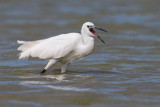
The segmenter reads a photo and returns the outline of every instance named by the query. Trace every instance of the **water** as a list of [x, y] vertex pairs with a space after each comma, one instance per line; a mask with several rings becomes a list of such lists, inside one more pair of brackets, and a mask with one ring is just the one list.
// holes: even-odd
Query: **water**
[[[5, 106], [19, 107], [24, 106], [40, 107], [45, 106], [47, 107], [52, 106], [77, 106], [128, 107], [159, 107], [160, 105], [160, 56], [160, 31], [159, 33], [160, 24], [159, 19], [160, 9], [158, 0], [121, 0], [117, 1], [109, 0], [103, 0], [99, 1], [93, 0], [67, 0], [63, 1], [55, 0], [26, 0], [28, 1], [20, 0], [7, 0], [3, 1], [1, 0], [0, 3], [0, 78], [0, 105], [4, 107]], [[98, 32], [101, 37], [106, 41], [107, 45], [103, 45], [96, 37], [95, 40], [96, 44], [93, 52], [90, 56], [73, 62], [70, 66], [66, 74], [60, 74], [59, 64], [42, 75], [39, 74], [43, 68], [48, 63], [45, 61], [31, 58], [29, 61], [18, 60], [18, 51], [16, 50], [18, 46], [15, 40], [34, 40], [41, 39], [63, 33], [74, 32], [80, 32], [81, 25], [87, 21], [93, 22], [98, 26], [107, 29], [110, 33]]]

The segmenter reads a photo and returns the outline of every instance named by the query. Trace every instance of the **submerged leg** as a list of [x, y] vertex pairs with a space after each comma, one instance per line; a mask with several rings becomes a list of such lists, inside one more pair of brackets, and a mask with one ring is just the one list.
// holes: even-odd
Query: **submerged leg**
[[65, 73], [67, 68], [70, 63], [65, 63], [67, 64], [62, 64], [61, 69], [61, 73]]
[[41, 74], [46, 73], [44, 72], [48, 69], [58, 61], [55, 59], [51, 59], [51, 61], [50, 59], [48, 63], [42, 72], [41, 73]]
[[41, 74], [45, 73], [46, 70], [44, 68], [42, 72], [41, 70]]

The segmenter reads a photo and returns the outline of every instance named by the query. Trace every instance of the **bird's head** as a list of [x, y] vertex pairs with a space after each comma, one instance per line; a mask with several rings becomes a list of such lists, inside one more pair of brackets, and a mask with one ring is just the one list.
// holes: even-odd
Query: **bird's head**
[[94, 26], [94, 24], [90, 22], [85, 22], [82, 27], [82, 31], [80, 31], [84, 34], [88, 34], [87, 35], [92, 37], [96, 36], [97, 37], [105, 44], [105, 43], [95, 31], [95, 29], [100, 30], [106, 32], [107, 32], [107, 31], [101, 28]]

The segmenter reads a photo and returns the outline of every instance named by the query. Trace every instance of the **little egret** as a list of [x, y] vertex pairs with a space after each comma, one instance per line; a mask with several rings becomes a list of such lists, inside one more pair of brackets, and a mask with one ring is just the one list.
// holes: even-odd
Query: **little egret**
[[105, 44], [105, 43], [95, 31], [95, 29], [101, 30], [105, 32], [107, 32], [107, 31], [101, 28], [96, 27], [93, 23], [89, 22], [85, 22], [87, 23], [84, 23], [81, 30], [81, 34], [77, 33], [59, 34], [61, 35], [56, 36], [41, 40], [31, 41], [25, 41], [17, 40], [18, 44], [22, 44], [18, 47], [19, 52], [20, 50], [21, 52], [19, 55], [19, 59], [28, 59], [28, 57], [37, 57], [41, 59], [44, 59], [49, 61], [41, 73], [45, 73], [45, 71], [58, 62], [62, 63], [61, 69], [61, 73], [67, 72], [66, 71], [66, 70], [70, 62], [79, 58], [85, 57], [86, 56], [90, 54], [94, 46], [94, 36], [98, 37], [101, 41]]

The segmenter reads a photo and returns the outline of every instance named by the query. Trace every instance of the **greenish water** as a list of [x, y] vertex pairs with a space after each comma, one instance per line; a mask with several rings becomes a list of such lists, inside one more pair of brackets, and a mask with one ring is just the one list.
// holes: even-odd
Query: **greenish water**
[[[160, 100], [160, 34], [159, 30], [160, 26], [160, 13], [159, 0], [121, 0], [117, 1], [109, 0], [62, 0], [1, 0], [0, 3], [0, 105], [4, 107], [26, 107], [30, 106], [34, 107], [71, 106], [76, 107], [80, 106], [115, 107], [159, 107], [160, 105], [159, 98]], [[16, 40], [36, 40], [45, 38], [63, 33], [76, 32], [80, 32], [82, 24], [87, 21], [91, 21], [97, 26], [107, 29], [110, 33], [97, 32], [104, 40], [108, 45], [104, 45], [95, 37], [95, 47], [92, 54], [85, 58], [72, 62], [66, 74], [60, 74], [59, 64], [52, 68], [44, 75], [39, 74], [43, 68], [48, 63], [45, 61], [31, 58], [27, 61], [19, 60], [17, 55], [18, 53]]]

